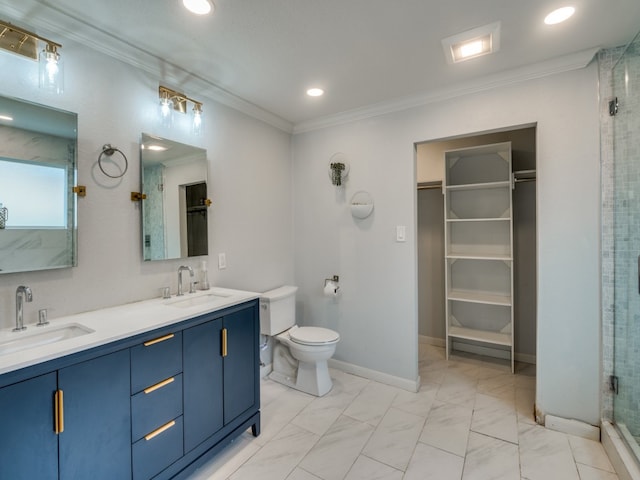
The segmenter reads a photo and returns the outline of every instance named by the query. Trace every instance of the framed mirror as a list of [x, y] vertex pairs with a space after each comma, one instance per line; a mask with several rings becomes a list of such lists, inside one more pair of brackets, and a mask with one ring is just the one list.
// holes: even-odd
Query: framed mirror
[[73, 190], [77, 174], [77, 114], [59, 110], [13, 98], [0, 96], [0, 273], [11, 273], [72, 267], [77, 265], [77, 246], [76, 196]]
[[144, 133], [141, 140], [141, 174], [142, 192], [147, 196], [142, 202], [142, 231], [143, 257], [145, 261], [184, 258], [208, 254], [208, 207], [210, 203], [207, 196], [207, 165], [206, 150]]

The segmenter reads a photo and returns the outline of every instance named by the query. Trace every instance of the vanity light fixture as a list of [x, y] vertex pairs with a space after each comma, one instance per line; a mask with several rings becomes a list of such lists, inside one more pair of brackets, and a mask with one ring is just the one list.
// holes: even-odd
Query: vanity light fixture
[[214, 5], [208, 0], [183, 0], [183, 4], [185, 8], [186, 8], [191, 12], [198, 15], [206, 15], [214, 10]]
[[[10, 23], [0, 20], [0, 48], [19, 55], [39, 61], [39, 87], [51, 93], [59, 94], [63, 92], [64, 85], [64, 74], [63, 67], [58, 50], [62, 45], [40, 36], [34, 33], [16, 26]], [[44, 43], [44, 48], [38, 53], [38, 42]]]
[[164, 127], [171, 128], [173, 120], [173, 112], [176, 111], [185, 114], [187, 113], [187, 106], [188, 102], [193, 103], [192, 116], [192, 133], [195, 135], [200, 135], [202, 131], [203, 113], [203, 103], [190, 98], [184, 94], [163, 86], [159, 86], [160, 112], [161, 122]]
[[575, 12], [575, 8], [572, 6], [565, 6], [557, 9], [548, 14], [544, 19], [544, 23], [548, 25], [555, 25], [563, 22], [570, 18]]
[[448, 63], [452, 64], [478, 57], [488, 54], [497, 52], [500, 47], [500, 22], [494, 22], [494, 23], [467, 31], [459, 34], [448, 37], [442, 40], [443, 49]]

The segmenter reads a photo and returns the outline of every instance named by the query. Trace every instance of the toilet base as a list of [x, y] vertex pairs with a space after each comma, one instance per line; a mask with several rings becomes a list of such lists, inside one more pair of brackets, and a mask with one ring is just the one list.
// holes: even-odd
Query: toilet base
[[[318, 361], [313, 363], [295, 360], [291, 355], [287, 347], [281, 345], [277, 345], [274, 354], [274, 359], [273, 370], [269, 376], [270, 379], [282, 384], [309, 394], [317, 396], [325, 396], [332, 388], [333, 384], [329, 374], [327, 361]], [[292, 367], [293, 362], [297, 362], [297, 369]]]

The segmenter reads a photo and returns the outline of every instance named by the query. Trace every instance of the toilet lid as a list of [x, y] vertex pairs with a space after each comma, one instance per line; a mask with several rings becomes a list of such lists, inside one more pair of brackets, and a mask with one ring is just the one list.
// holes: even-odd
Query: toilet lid
[[292, 341], [301, 344], [311, 345], [318, 344], [334, 343], [338, 341], [340, 337], [338, 333], [329, 329], [318, 327], [301, 327], [297, 328], [294, 328], [289, 331], [289, 335]]

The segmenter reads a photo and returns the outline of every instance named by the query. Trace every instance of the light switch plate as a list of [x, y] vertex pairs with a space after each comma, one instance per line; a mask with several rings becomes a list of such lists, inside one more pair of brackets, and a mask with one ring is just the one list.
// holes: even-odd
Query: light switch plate
[[219, 270], [226, 269], [226, 254], [224, 253], [219, 253], [218, 256], [218, 266]]
[[406, 226], [397, 226], [396, 229], [396, 241], [399, 242], [405, 242], [406, 240]]

